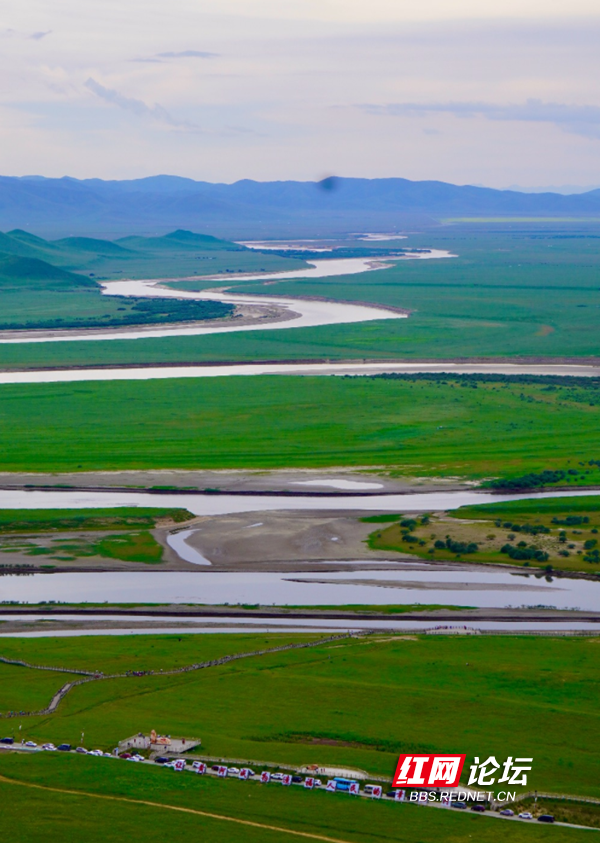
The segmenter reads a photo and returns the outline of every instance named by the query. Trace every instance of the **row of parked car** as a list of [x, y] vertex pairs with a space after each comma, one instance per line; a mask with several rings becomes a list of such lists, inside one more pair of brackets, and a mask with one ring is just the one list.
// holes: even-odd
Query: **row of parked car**
[[[83, 747], [78, 747], [74, 750], [70, 744], [63, 743], [57, 746], [52, 743], [45, 743], [40, 746], [36, 743], [32, 741], [26, 741], [17, 745], [30, 749], [35, 749], [43, 751], [60, 751], [69, 752], [74, 751], [78, 753], [95, 756], [114, 757], [112, 754], [99, 749], [93, 750], [88, 750]], [[14, 737], [0, 739], [0, 744], [11, 745], [15, 744]]]
[[[69, 744], [63, 743], [56, 746], [52, 743], [45, 743], [40, 746], [31, 740], [20, 744], [26, 748], [47, 751], [75, 752], [96, 757], [118, 758], [135, 762], [142, 762], [148, 760], [138, 753], [124, 752], [118, 755], [105, 752], [101, 749], [89, 750], [81, 746], [74, 748]], [[328, 781], [326, 785], [318, 778], [309, 776], [310, 786], [316, 788], [326, 787], [335, 790], [359, 794], [359, 782], [340, 777], [336, 777]], [[248, 779], [257, 776], [256, 772], [250, 768], [226, 767], [216, 764], [209, 769], [217, 775]], [[268, 775], [270, 781], [279, 781], [286, 784], [305, 784], [307, 780], [299, 775], [274, 772]], [[156, 756], [153, 762], [166, 767], [184, 771], [188, 766], [184, 758], [171, 759], [165, 756]], [[393, 790], [383, 794], [381, 786], [366, 784], [363, 790], [365, 796], [383, 796], [396, 800], [398, 799], [398, 792]], [[538, 822], [555, 823], [554, 815], [543, 814], [537, 817]], [[486, 809], [482, 803], [475, 803], [470, 807], [473, 812], [485, 813]], [[451, 808], [466, 810], [468, 806], [465, 802], [449, 802]], [[514, 817], [516, 812], [509, 808], [504, 808], [499, 812], [501, 816]], [[532, 813], [524, 811], [518, 814], [518, 818], [524, 820], [534, 820]], [[11, 745], [15, 744], [14, 737], [0, 738], [0, 744]], [[192, 769], [203, 772], [208, 768], [200, 762], [195, 762]]]
[[[555, 822], [554, 816], [547, 814], [543, 814], [537, 817], [537, 820], [541, 822], [551, 823]], [[484, 805], [480, 803], [475, 803], [471, 806], [471, 810], [475, 812], [485, 813], [486, 809]], [[515, 811], [509, 808], [505, 808], [499, 811], [500, 816], [511, 817], [515, 817]], [[529, 820], [534, 819], [533, 815], [529, 812], [524, 811], [518, 814], [518, 819]], [[462, 802], [450, 802], [451, 807], [464, 810], [468, 807], [466, 803]]]

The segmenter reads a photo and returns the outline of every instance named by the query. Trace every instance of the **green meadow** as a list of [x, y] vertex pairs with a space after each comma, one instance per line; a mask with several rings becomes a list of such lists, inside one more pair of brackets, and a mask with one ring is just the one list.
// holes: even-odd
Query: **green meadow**
[[547, 570], [579, 571], [594, 575], [599, 574], [600, 495], [577, 498], [536, 499], [514, 502], [461, 507], [448, 513], [410, 517], [395, 516], [395, 522], [371, 533], [368, 540], [369, 547], [376, 550], [389, 550], [413, 554], [429, 560], [460, 560], [485, 563], [508, 564]]
[[33, 509], [0, 509], [0, 534], [27, 532], [36, 533], [79, 530], [99, 530], [153, 528], [160, 519], [180, 523], [194, 516], [182, 508], [117, 507], [113, 508], [48, 509], [37, 510]]
[[[506, 839], [507, 831], [504, 821], [478, 816], [473, 813], [357, 799], [345, 795], [268, 785], [196, 776], [106, 759], [50, 755], [23, 758], [10, 753], [0, 758], [0, 787], [3, 821], [23, 843], [62, 843], [65, 839], [90, 843], [121, 843], [126, 840], [164, 841], [165, 837], [212, 839], [228, 843], [290, 843], [295, 840], [313, 838], [340, 843], [415, 843], [438, 843], [439, 839], [452, 843], [496, 843]], [[543, 843], [547, 840], [576, 843], [590, 839], [591, 831], [518, 822], [510, 825], [510, 839], [516, 843]]]
[[[348, 276], [281, 281], [265, 287], [263, 282], [242, 282], [231, 274], [227, 283], [242, 292], [300, 296], [317, 296], [344, 301], [358, 300], [409, 309], [410, 318], [314, 328], [289, 328], [197, 337], [170, 337], [129, 341], [64, 342], [45, 345], [0, 345], [1, 367], [248, 360], [337, 359], [409, 359], [594, 357], [598, 355], [597, 330], [600, 296], [597, 279], [600, 266], [599, 227], [565, 223], [557, 225], [517, 223], [513, 225], [446, 226], [410, 236], [401, 246], [445, 249], [459, 256], [453, 259], [401, 261], [388, 269]], [[257, 260], [268, 271], [301, 266], [295, 259], [245, 253], [223, 251], [223, 275], [227, 266], [237, 268], [241, 257], [254, 272]], [[170, 265], [170, 277], [189, 273], [194, 252], [185, 252], [187, 259], [161, 257]], [[123, 277], [136, 277], [133, 264], [125, 267]], [[166, 267], [160, 261], [155, 270], [159, 277]], [[140, 277], [152, 277], [145, 265]]]
[[[12, 554], [17, 553], [34, 558], [39, 562], [66, 561], [95, 557], [156, 565], [162, 561], [164, 549], [149, 531], [162, 521], [171, 525], [187, 520], [193, 516], [185, 510], [176, 508], [125, 508], [121, 509], [41, 510], [0, 510], [0, 554], [8, 554], [6, 562], [10, 567]], [[111, 530], [120, 530], [117, 534], [101, 535]], [[76, 534], [69, 536], [59, 535], [67, 531]]]
[[[340, 640], [312, 647], [249, 657], [212, 668], [169, 676], [160, 674], [89, 682], [72, 690], [53, 715], [0, 720], [0, 730], [39, 742], [47, 740], [79, 744], [84, 731], [86, 747], [111, 750], [121, 738], [154, 728], [161, 733], [202, 738], [202, 752], [211, 756], [297, 766], [310, 763], [358, 768], [372, 775], [392, 776], [399, 752], [462, 752], [471, 757], [533, 757], [527, 788], [556, 793], [598, 796], [597, 759], [600, 742], [600, 713], [596, 702], [600, 670], [598, 638], [536, 638], [513, 636], [384, 636]], [[132, 670], [163, 669], [235, 652], [259, 650], [273, 645], [278, 636], [247, 635], [243, 643], [227, 635], [194, 636], [152, 635], [85, 639], [85, 649], [78, 640], [1, 639], [1, 655], [40, 664], [103, 670], [117, 666]], [[51, 690], [47, 673], [0, 664], [6, 701], [18, 709], [33, 710]], [[65, 674], [54, 675], [54, 689], [63, 686]], [[40, 767], [40, 777], [48, 782], [48, 767]], [[24, 678], [13, 685], [13, 677], [20, 668]], [[0, 711], [8, 708], [0, 691]], [[2, 755], [0, 773], [7, 768]], [[46, 763], [31, 759], [29, 766]]]
[[[265, 272], [306, 265], [300, 260], [259, 253], [231, 242], [183, 231], [156, 238], [131, 237], [115, 242], [83, 237], [70, 237], [55, 241], [47, 241], [22, 231], [0, 234], [0, 329], [43, 329], [90, 328], [222, 318], [232, 316], [233, 306], [222, 303], [106, 296], [101, 293], [100, 282], [110, 280], [191, 276], [208, 274], [225, 277], [232, 272]], [[215, 286], [213, 280], [204, 286]]]
[[599, 458], [600, 394], [595, 380], [562, 380], [555, 383], [533, 378], [508, 379], [426, 376], [333, 378], [328, 377], [261, 376], [0, 386], [0, 468], [5, 471], [57, 471], [150, 468], [252, 468], [368, 466], [409, 474], [473, 477], [512, 476], [545, 469], [573, 469], [564, 479], [566, 486], [597, 485], [600, 468], [588, 462]]

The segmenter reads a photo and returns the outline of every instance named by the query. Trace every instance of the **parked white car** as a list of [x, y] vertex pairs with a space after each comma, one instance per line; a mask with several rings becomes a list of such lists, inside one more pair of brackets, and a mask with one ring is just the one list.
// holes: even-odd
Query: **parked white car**
[[522, 812], [517, 816], [522, 819], [529, 820], [533, 819], [533, 815], [529, 812]]

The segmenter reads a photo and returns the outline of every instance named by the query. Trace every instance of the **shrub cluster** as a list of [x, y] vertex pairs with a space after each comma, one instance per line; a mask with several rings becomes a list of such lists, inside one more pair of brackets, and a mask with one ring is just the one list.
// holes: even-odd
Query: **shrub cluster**
[[537, 474], [533, 472], [522, 476], [510, 479], [504, 479], [500, 478], [489, 481], [488, 485], [493, 488], [512, 489], [517, 490], [535, 488], [540, 486], [557, 484], [566, 477], [566, 472], [561, 470], [545, 470]]
[[533, 547], [514, 546], [510, 544], [506, 544], [501, 548], [500, 552], [507, 555], [512, 559], [517, 560], [526, 560], [547, 561], [549, 557], [549, 553]]
[[457, 554], [465, 554], [476, 553], [479, 549], [478, 544], [473, 542], [469, 543], [456, 541], [448, 537], [445, 541], [437, 540], [433, 546], [437, 549], [446, 549]]
[[521, 525], [516, 523], [497, 521], [495, 523], [497, 527], [501, 527], [516, 533], [521, 532], [531, 535], [543, 534], [547, 534], [551, 532], [549, 528], [541, 524], [537, 524], [531, 525], [526, 523]]
[[558, 525], [569, 526], [577, 526], [589, 523], [589, 516], [576, 516], [572, 515], [567, 517], [564, 519], [559, 519], [555, 517], [553, 518], [551, 523]]

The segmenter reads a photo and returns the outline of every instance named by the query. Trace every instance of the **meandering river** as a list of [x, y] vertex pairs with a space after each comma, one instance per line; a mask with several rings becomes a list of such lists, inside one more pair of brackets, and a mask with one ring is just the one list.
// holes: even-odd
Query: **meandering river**
[[[254, 323], [239, 325], [204, 325], [170, 327], [93, 330], [74, 329], [60, 333], [24, 333], [20, 335], [0, 338], [1, 344], [52, 342], [137, 339], [173, 336], [189, 336], [261, 330], [274, 330], [403, 318], [408, 314], [381, 307], [330, 301], [319, 301], [263, 295], [252, 295], [218, 290], [186, 291], [163, 287], [160, 282], [182, 280], [174, 278], [157, 280], [122, 280], [107, 282], [103, 285], [103, 294], [109, 295], [170, 298], [219, 301], [232, 304], [276, 307], [284, 311], [286, 318], [280, 321], [261, 323], [259, 319]], [[368, 258], [326, 259], [312, 261], [308, 269], [257, 275], [247, 274], [236, 277], [248, 281], [272, 282], [301, 278], [319, 278], [351, 275], [388, 268], [395, 262], [409, 260], [443, 259], [456, 256], [444, 250], [432, 250], [428, 252], [381, 259]], [[195, 281], [212, 280], [222, 283], [233, 279], [219, 275], [190, 279]]]

